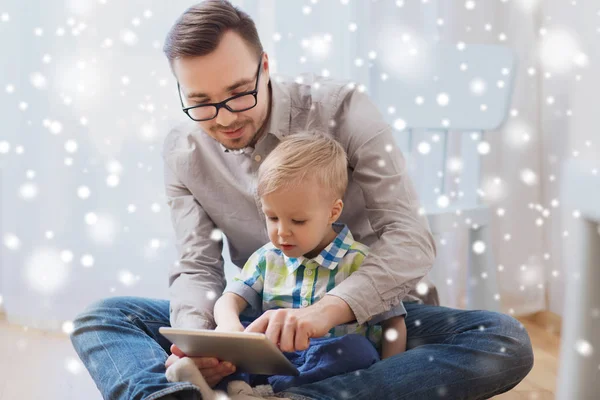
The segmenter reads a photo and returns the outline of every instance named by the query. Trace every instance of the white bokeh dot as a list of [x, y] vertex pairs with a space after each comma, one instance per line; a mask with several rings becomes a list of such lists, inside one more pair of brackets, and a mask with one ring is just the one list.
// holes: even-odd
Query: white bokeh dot
[[68, 266], [61, 260], [59, 252], [52, 248], [45, 247], [36, 249], [26, 262], [26, 275], [29, 286], [36, 291], [46, 294], [50, 294], [56, 292], [64, 286], [69, 276]]
[[537, 182], [537, 175], [530, 169], [523, 169], [520, 173], [520, 177], [521, 179], [526, 185], [531, 186], [535, 185]]
[[582, 339], [580, 339], [576, 341], [575, 346], [576, 349], [579, 354], [585, 357], [590, 357], [593, 353], [594, 350], [592, 345], [586, 340]]
[[94, 260], [93, 256], [89, 254], [86, 254], [81, 257], [80, 261], [83, 267], [89, 268], [93, 266], [94, 264]]
[[82, 199], [86, 199], [90, 197], [91, 193], [89, 187], [85, 186], [80, 186], [79, 188], [78, 186], [77, 193], [78, 197]]
[[49, 126], [49, 129], [52, 134], [57, 134], [61, 133], [63, 128], [62, 124], [58, 121], [52, 121]]
[[20, 186], [19, 190], [19, 194], [22, 199], [27, 200], [33, 200], [38, 194], [38, 190], [37, 185], [28, 182]]
[[111, 187], [115, 187], [119, 185], [120, 181], [120, 180], [119, 176], [112, 174], [106, 178], [106, 182], [107, 186]]
[[74, 325], [72, 321], [65, 321], [62, 325], [62, 331], [66, 334], [71, 334], [74, 330]]
[[403, 131], [406, 127], [407, 126], [406, 122], [402, 119], [396, 119], [393, 124], [394, 128], [399, 131]]
[[133, 275], [134, 274], [127, 270], [120, 270], [118, 274], [118, 278], [119, 282], [125, 286], [132, 286], [139, 280], [138, 277]]
[[472, 94], [479, 96], [483, 95], [486, 92], [487, 86], [486, 82], [481, 78], [475, 78], [469, 83], [469, 87]]
[[386, 329], [385, 333], [385, 337], [386, 341], [391, 342], [395, 342], [398, 338], [399, 335], [397, 330], [393, 328], [388, 328], [390, 329]]
[[69, 357], [65, 362], [65, 367], [71, 374], [76, 375], [83, 371], [85, 369], [84, 368], [80, 360], [77, 359], [72, 357]]
[[47, 85], [47, 80], [45, 76], [39, 72], [35, 72], [30, 75], [30, 81], [31, 85], [37, 89], [45, 89]]
[[121, 31], [120, 37], [123, 43], [124, 43], [129, 46], [133, 46], [137, 44], [138, 40], [137, 34], [129, 29], [124, 29], [126, 30]]
[[475, 254], [482, 254], [485, 252], [486, 248], [486, 246], [484, 242], [480, 241], [477, 241], [473, 243], [472, 249]]
[[437, 204], [439, 208], [446, 208], [449, 206], [450, 202], [450, 201], [449, 197], [445, 195], [442, 195], [437, 198]]
[[9, 249], [14, 251], [19, 249], [21, 245], [21, 241], [20, 240], [15, 234], [11, 233], [6, 233], [4, 236], [4, 245]]
[[427, 142], [420, 142], [418, 146], [418, 149], [419, 153], [424, 154], [429, 154], [431, 150], [431, 145]]
[[216, 241], [221, 241], [223, 237], [223, 234], [221, 230], [217, 229], [213, 229], [210, 236], [211, 240]]
[[74, 257], [73, 253], [69, 250], [64, 250], [60, 252], [60, 257], [63, 262], [68, 263], [72, 262], [72, 261]]
[[69, 153], [74, 153], [77, 151], [78, 147], [76, 141], [72, 140], [68, 140], [65, 144], [65, 150]]
[[487, 142], [483, 141], [479, 143], [477, 147], [479, 154], [484, 155], [485, 155], [489, 154], [490, 150], [490, 144]]
[[446, 93], [440, 93], [436, 98], [437, 104], [443, 107], [448, 105], [450, 100], [449, 95]]
[[427, 294], [429, 291], [429, 286], [424, 282], [419, 282], [417, 285], [416, 289], [418, 294], [423, 296]]
[[85, 215], [84, 219], [87, 225], [93, 225], [97, 223], [98, 221], [98, 217], [95, 213], [91, 212], [90, 212]]

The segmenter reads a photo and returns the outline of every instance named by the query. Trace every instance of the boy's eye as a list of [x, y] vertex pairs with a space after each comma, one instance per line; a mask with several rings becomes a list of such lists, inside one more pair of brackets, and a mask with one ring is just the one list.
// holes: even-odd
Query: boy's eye
[[300, 225], [304, 224], [306, 221], [304, 221], [292, 220], [293, 223]]
[[279, 219], [276, 217], [266, 217], [271, 221], [276, 221]]

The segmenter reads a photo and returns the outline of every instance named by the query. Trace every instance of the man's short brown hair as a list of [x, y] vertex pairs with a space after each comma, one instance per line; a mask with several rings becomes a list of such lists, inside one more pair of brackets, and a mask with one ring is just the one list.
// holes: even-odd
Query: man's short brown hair
[[163, 50], [171, 65], [176, 58], [200, 56], [207, 55], [216, 49], [224, 33], [230, 30], [237, 32], [255, 54], [256, 52], [257, 60], [264, 51], [254, 22], [248, 14], [234, 6], [228, 0], [206, 0], [187, 9], [178, 19], [167, 34]]

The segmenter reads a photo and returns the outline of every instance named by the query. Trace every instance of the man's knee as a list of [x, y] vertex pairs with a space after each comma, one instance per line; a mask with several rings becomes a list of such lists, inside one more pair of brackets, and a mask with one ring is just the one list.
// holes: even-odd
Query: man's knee
[[73, 321], [73, 332], [71, 335], [72, 338], [79, 330], [83, 328], [107, 323], [108, 319], [120, 314], [125, 315], [120, 312], [127, 310], [127, 304], [130, 303], [131, 298], [124, 296], [105, 298], [93, 303], [87, 307], [80, 313], [76, 317]]
[[523, 324], [514, 318], [508, 315], [500, 313], [493, 313], [495, 317], [491, 318], [495, 321], [495, 333], [501, 335], [504, 339], [505, 346], [500, 350], [509, 355], [514, 366], [522, 366], [526, 374], [530, 371], [533, 366], [534, 356], [532, 347], [529, 335]]

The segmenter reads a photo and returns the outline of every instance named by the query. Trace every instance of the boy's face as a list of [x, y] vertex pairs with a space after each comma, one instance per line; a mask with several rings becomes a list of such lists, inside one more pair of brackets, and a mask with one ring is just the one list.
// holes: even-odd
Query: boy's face
[[[180, 58], [173, 61], [173, 70], [180, 85], [182, 100], [185, 107], [209, 103], [217, 103], [227, 99], [237, 94], [253, 90], [257, 81], [257, 67], [259, 63], [256, 55], [237, 33], [231, 31], [225, 33], [216, 49], [208, 55], [195, 57]], [[267, 118], [269, 109], [269, 64], [267, 55], [263, 54], [261, 64], [261, 73], [258, 82], [257, 106], [245, 111], [234, 113], [224, 108], [220, 109], [216, 118], [205, 121], [197, 122], [205, 132], [228, 149], [240, 149], [256, 142], [259, 131], [263, 126]]]
[[308, 180], [293, 188], [277, 190], [261, 198], [263, 211], [266, 216], [266, 220], [270, 241], [288, 257], [296, 258], [304, 255], [309, 258], [314, 257], [332, 241], [337, 235], [330, 226], [336, 221], [341, 213], [343, 205], [341, 200], [333, 200], [323, 192], [316, 183]]

